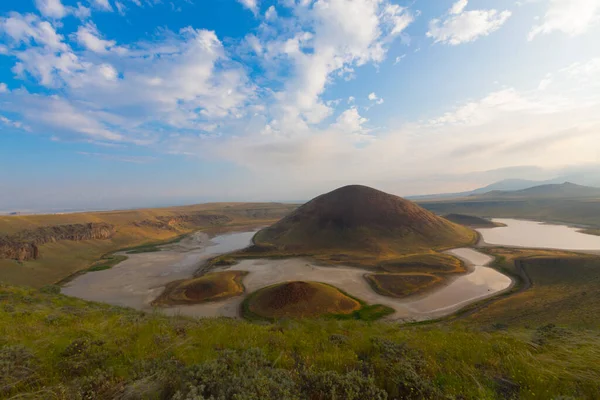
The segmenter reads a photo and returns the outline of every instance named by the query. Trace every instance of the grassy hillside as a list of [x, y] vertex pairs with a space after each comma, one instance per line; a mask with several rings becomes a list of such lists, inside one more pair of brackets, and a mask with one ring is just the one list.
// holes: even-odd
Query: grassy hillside
[[469, 215], [459, 214], [448, 214], [443, 216], [444, 218], [454, 223], [466, 226], [473, 228], [486, 228], [504, 226], [504, 224], [496, 223], [488, 219], [483, 218]]
[[285, 321], [274, 324], [258, 324], [225, 319], [198, 320], [139, 313], [132, 310], [91, 303], [31, 289], [0, 286], [0, 398], [53, 399], [201, 399], [215, 398], [244, 400], [255, 399], [507, 399], [595, 399], [600, 397], [600, 339], [597, 331], [548, 326], [548, 319], [526, 328], [490, 329], [474, 320], [466, 324], [403, 327], [388, 323], [330, 320]]
[[[39, 287], [57, 282], [78, 271], [85, 269], [105, 255], [120, 249], [155, 242], [167, 241], [195, 230], [203, 230], [217, 232], [268, 225], [276, 221], [294, 209], [295, 205], [272, 203], [216, 203], [181, 207], [65, 214], [16, 216], [0, 216], [0, 235], [10, 235], [23, 231], [47, 226], [99, 222], [115, 225], [116, 234], [108, 240], [60, 241], [40, 246], [41, 258], [21, 263], [13, 260], [0, 259], [0, 282]], [[205, 225], [186, 222], [185, 217], [201, 214], [226, 216], [229, 222], [219, 225], [205, 224]], [[183, 223], [169, 224], [169, 219], [183, 218]]]
[[535, 326], [546, 323], [551, 323], [600, 330], [600, 261], [600, 257], [595, 256], [548, 250], [536, 250], [497, 248], [489, 249], [489, 253], [497, 257], [496, 267], [516, 274], [521, 267], [532, 281], [532, 287], [526, 291], [501, 299], [469, 317], [469, 321], [479, 324], [497, 324], [509, 326]]
[[525, 199], [521, 200], [505, 199], [501, 200], [493, 199], [488, 200], [466, 199], [458, 200], [434, 201], [419, 201], [419, 205], [440, 215], [454, 213], [471, 215], [481, 217], [514, 218], [532, 219], [551, 222], [561, 222], [588, 226], [600, 228], [600, 199]]
[[283, 253], [303, 252], [312, 254], [356, 252], [363, 252], [387, 259], [390, 254], [408, 254], [435, 249], [457, 247], [471, 243], [475, 234], [469, 229], [441, 218], [409, 201], [368, 187], [354, 185], [340, 188], [320, 196], [303, 205], [292, 213], [275, 224], [258, 232], [254, 239], [255, 244], [262, 246], [274, 246]]

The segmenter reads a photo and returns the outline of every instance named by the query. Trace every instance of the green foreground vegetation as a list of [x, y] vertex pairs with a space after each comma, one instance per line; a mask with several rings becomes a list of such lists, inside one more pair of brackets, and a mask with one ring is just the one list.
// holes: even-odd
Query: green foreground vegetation
[[35, 399], [362, 399], [496, 399], [511, 398], [534, 399], [592, 399], [600, 397], [600, 337], [598, 331], [548, 325], [514, 328], [460, 323], [404, 327], [393, 323], [329, 320], [289, 320], [271, 324], [260, 324], [228, 319], [197, 319], [146, 314], [128, 309], [87, 302], [42, 290], [0, 286], [0, 397]]

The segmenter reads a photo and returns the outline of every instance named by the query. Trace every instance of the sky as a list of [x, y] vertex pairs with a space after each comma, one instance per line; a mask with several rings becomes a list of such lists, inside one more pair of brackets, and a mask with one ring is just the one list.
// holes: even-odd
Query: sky
[[185, 0], [1, 0], [0, 5], [0, 210], [34, 210], [141, 207], [214, 201], [300, 201], [345, 184], [364, 183], [400, 196], [469, 190], [506, 178], [547, 179], [572, 171], [588, 174], [600, 172], [600, 0]]

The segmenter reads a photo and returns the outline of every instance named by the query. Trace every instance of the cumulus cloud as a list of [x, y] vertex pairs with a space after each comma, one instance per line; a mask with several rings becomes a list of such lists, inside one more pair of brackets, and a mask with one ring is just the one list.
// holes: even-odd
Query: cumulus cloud
[[272, 109], [279, 123], [286, 123], [286, 131], [302, 131], [332, 115], [333, 110], [322, 101], [321, 97], [327, 86], [337, 77], [350, 80], [354, 75], [355, 69], [369, 63], [381, 63], [385, 58], [388, 45], [405, 30], [415, 17], [407, 9], [383, 0], [320, 0], [314, 3], [302, 2], [287, 4], [294, 16], [291, 20], [279, 17], [278, 21], [285, 26], [296, 26], [294, 30], [272, 35], [270, 30], [266, 30], [266, 34], [259, 36], [263, 48], [267, 49], [264, 57], [269, 68], [279, 64], [291, 65], [292, 76], [285, 84], [284, 89], [276, 93], [277, 104]]
[[274, 6], [270, 6], [265, 13], [265, 19], [269, 20], [267, 21], [272, 21], [276, 19], [278, 15], [276, 10]]
[[7, 85], [4, 83], [0, 82], [0, 93], [7, 93], [9, 91]]
[[435, 43], [443, 43], [453, 45], [457, 45], [464, 43], [471, 42], [479, 38], [490, 34], [497, 30], [507, 21], [511, 14], [509, 10], [499, 11], [494, 9], [484, 10], [476, 10], [464, 11], [469, 1], [465, 0], [458, 0], [450, 9], [447, 16], [441, 19], [434, 19], [430, 21], [427, 36], [432, 38]]
[[112, 13], [113, 9], [109, 1], [110, 0], [91, 0], [92, 5], [96, 8], [103, 11], [108, 11]]
[[97, 28], [92, 22], [87, 24], [79, 27], [75, 35], [76, 39], [80, 45], [93, 52], [98, 53], [106, 53], [115, 47], [117, 41], [111, 40], [105, 40], [101, 38]]
[[[512, 87], [494, 91], [478, 99], [460, 104], [455, 108], [427, 120], [409, 122], [391, 129], [368, 130], [364, 127], [368, 122], [353, 106], [342, 112], [331, 125], [303, 131], [295, 135], [256, 134], [251, 130], [242, 131], [236, 139], [223, 137], [210, 142], [197, 142], [188, 138], [172, 144], [177, 151], [230, 160], [273, 180], [293, 179], [298, 186], [317, 187], [320, 181], [327, 188], [326, 182], [361, 182], [365, 183], [388, 182], [390, 191], [399, 190], [391, 183], [409, 181], [412, 185], [420, 179], [429, 179], [441, 173], [459, 175], [471, 172], [475, 166], [482, 170], [504, 169], [521, 164], [524, 156], [533, 165], [550, 168], [571, 163], [574, 159], [581, 163], [597, 163], [597, 144], [600, 127], [600, 69], [598, 60], [594, 59], [553, 72], [553, 83], [544, 89], [522, 90]], [[431, 186], [422, 190], [436, 191]]]
[[535, 25], [529, 33], [528, 39], [533, 40], [536, 36], [553, 32], [558, 31], [571, 36], [577, 36], [587, 31], [590, 27], [598, 22], [600, 18], [600, 0], [549, 0], [548, 8], [539, 25]]
[[258, 14], [258, 0], [238, 0], [244, 7], [250, 10], [256, 15]]
[[368, 95], [368, 99], [376, 104], [383, 104], [384, 100], [383, 99], [378, 97], [374, 92], [373, 92]]
[[61, 0], [36, 0], [35, 2], [36, 6], [42, 15], [47, 16], [45, 17], [60, 19], [67, 15], [67, 9], [61, 2]]
[[[47, 23], [32, 15], [13, 14], [0, 20], [0, 33], [9, 37], [7, 52], [17, 60], [12, 70], [20, 79], [31, 78], [49, 89], [61, 88], [61, 97], [15, 93], [12, 105], [6, 105], [13, 112], [22, 113], [24, 118], [40, 129], [51, 128], [57, 136], [62, 132], [67, 135], [80, 134], [104, 140], [150, 143], [158, 139], [165, 125], [172, 129], [195, 130], [207, 129], [217, 121], [225, 119], [229, 121], [242, 117], [246, 111], [243, 107], [253, 90], [242, 67], [229, 60], [222, 44], [213, 32], [186, 28], [177, 33], [165, 32], [164, 38], [155, 43], [139, 42], [128, 48], [118, 46], [114, 40], [104, 39], [96, 26], [90, 23], [81, 26], [72, 36], [86, 51], [77, 51]], [[150, 124], [153, 128], [147, 129], [145, 124]]]

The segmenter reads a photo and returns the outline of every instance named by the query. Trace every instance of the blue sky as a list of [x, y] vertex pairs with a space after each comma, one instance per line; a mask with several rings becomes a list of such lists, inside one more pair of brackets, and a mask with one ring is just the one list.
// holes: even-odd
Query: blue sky
[[600, 0], [460, 0], [456, 1], [330, 0], [4, 0], [0, 5], [0, 210], [154, 206], [217, 200], [299, 200], [348, 183], [364, 183], [401, 195], [467, 190], [504, 178], [546, 179], [574, 169], [596, 171], [600, 162]]

